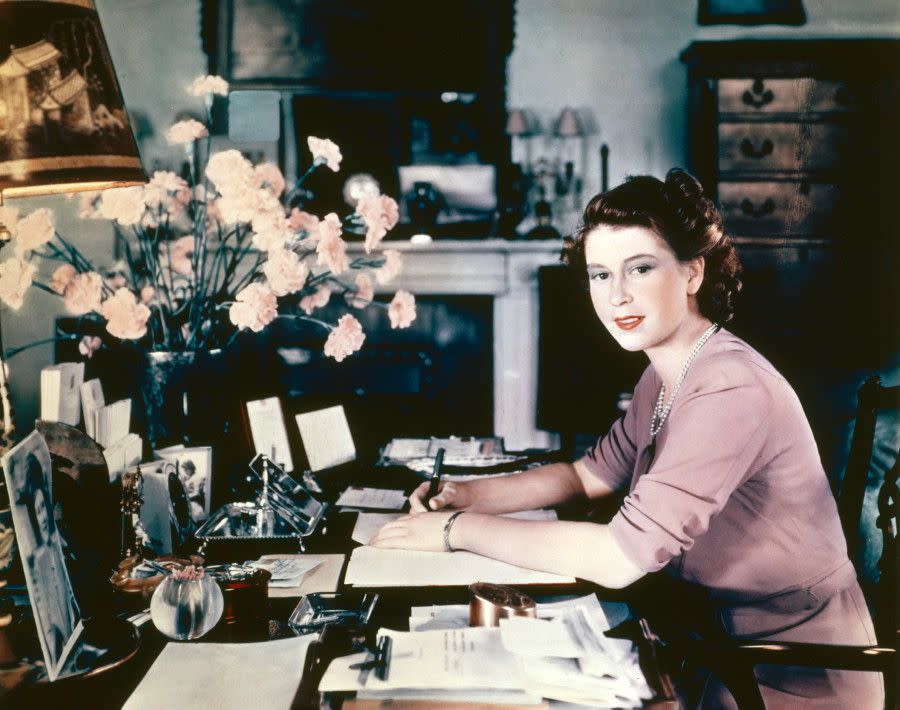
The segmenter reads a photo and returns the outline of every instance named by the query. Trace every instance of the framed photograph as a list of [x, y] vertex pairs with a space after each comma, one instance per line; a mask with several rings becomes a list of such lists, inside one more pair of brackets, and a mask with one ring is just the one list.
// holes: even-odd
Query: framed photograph
[[178, 477], [187, 495], [191, 519], [195, 522], [200, 522], [209, 517], [211, 501], [212, 467], [212, 448], [208, 446], [194, 447], [177, 446], [155, 451], [153, 455], [173, 463]]
[[698, 13], [698, 24], [703, 25], [731, 24], [748, 25], [778, 24], [787, 25], [803, 25], [806, 21], [806, 14], [801, 0], [699, 0]]
[[48, 676], [51, 681], [59, 677], [81, 634], [82, 621], [65, 562], [59, 534], [55, 521], [52, 491], [52, 473], [50, 453], [44, 440], [36, 430], [1, 458], [2, 466], [9, 495], [16, 538]]

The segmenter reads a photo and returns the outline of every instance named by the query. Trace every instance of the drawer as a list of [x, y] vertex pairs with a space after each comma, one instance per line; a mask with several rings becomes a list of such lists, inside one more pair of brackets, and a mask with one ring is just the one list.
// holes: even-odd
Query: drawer
[[852, 109], [856, 101], [856, 94], [845, 82], [817, 80], [808, 78], [760, 79], [747, 78], [743, 79], [723, 79], [718, 81], [718, 108], [720, 113], [759, 114], [772, 114], [787, 113], [802, 116], [807, 114], [841, 112]]
[[718, 128], [719, 146], [719, 170], [723, 172], [732, 171], [811, 171], [835, 169], [844, 162], [843, 158], [848, 154], [848, 129], [844, 124], [833, 123], [774, 122], [770, 123], [721, 123]]
[[816, 236], [833, 235], [838, 231], [834, 221], [839, 198], [839, 188], [835, 184], [800, 182], [721, 182], [718, 187], [719, 205], [729, 233], [735, 236]]

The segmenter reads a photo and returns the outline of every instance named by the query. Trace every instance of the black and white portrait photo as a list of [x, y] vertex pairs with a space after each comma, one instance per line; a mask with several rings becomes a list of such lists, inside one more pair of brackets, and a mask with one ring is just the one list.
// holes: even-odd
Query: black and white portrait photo
[[3, 457], [2, 464], [8, 489], [18, 549], [21, 557], [29, 594], [48, 674], [52, 681], [58, 676], [81, 631], [80, 615], [66, 566], [58, 529], [55, 521], [52, 495], [50, 454], [42, 437], [34, 432]]
[[212, 448], [207, 446], [198, 447], [171, 447], [159, 450], [154, 453], [161, 458], [171, 462], [175, 465], [177, 473], [186, 493], [190, 508], [190, 516], [193, 521], [197, 522], [205, 520], [210, 515], [212, 459]]

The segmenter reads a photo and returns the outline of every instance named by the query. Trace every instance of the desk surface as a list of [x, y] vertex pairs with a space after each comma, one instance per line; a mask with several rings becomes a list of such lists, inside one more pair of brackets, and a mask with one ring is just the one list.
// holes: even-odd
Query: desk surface
[[[4, 707], [23, 708], [67, 706], [101, 708], [120, 708], [168, 641], [148, 622], [141, 629], [141, 646], [137, 655], [122, 666], [90, 678], [65, 679], [50, 685], [20, 686], [3, 696], [4, 687], [14, 683], [15, 679], [0, 672], [0, 698]], [[431, 604], [468, 603], [468, 590], [464, 587], [444, 587], [406, 588], [398, 587], [377, 590], [382, 596], [369, 625], [373, 630], [382, 627], [404, 630], [408, 628], [409, 611], [412, 606]], [[286, 620], [297, 603], [297, 597], [275, 597], [269, 599], [264, 620], [247, 624], [226, 625], [222, 621], [201, 641], [208, 642], [244, 642], [279, 639], [294, 635]], [[347, 555], [340, 577], [342, 583], [350, 550], [356, 546], [350, 536], [357, 516], [332, 510], [322, 532], [306, 540], [308, 553], [342, 553]], [[635, 631], [645, 675], [663, 705], [653, 703], [652, 707], [670, 707], [671, 685], [660, 669], [653, 644]], [[598, 590], [595, 586], [580, 582], [573, 585], [525, 588], [538, 599], [548, 594], [584, 594]], [[318, 698], [311, 699], [309, 683], [299, 689], [307, 694], [303, 698], [299, 690], [295, 707], [317, 706]], [[393, 480], [382, 485], [411, 490], [420, 480], [412, 474], [406, 481]], [[329, 481], [326, 494], [329, 498], [345, 485], [345, 481]], [[600, 595], [601, 599], [621, 600], [621, 594], [605, 589]], [[621, 621], [620, 611], [612, 614], [611, 623]], [[248, 559], [245, 549], [234, 559]], [[272, 549], [262, 549], [259, 553], [270, 553]]]

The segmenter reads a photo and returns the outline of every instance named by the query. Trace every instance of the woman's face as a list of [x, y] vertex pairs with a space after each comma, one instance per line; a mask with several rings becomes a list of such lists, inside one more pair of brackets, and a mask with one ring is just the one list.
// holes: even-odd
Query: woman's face
[[697, 310], [696, 295], [702, 282], [703, 266], [702, 259], [681, 263], [669, 245], [651, 229], [638, 226], [615, 227], [600, 225], [588, 233], [585, 239], [585, 254], [592, 302], [598, 317], [620, 346], [629, 351], [647, 350], [666, 344]]

